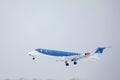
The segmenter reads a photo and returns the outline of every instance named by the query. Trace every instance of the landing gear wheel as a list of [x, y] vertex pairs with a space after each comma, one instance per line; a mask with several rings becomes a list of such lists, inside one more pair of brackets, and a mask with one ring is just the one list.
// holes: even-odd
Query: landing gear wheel
[[69, 63], [66, 63], [66, 66], [69, 66]]
[[66, 60], [65, 62], [65, 65], [68, 66], [69, 66], [69, 64]]
[[35, 60], [34, 56], [32, 59]]
[[75, 61], [74, 64], [75, 65], [78, 63]]

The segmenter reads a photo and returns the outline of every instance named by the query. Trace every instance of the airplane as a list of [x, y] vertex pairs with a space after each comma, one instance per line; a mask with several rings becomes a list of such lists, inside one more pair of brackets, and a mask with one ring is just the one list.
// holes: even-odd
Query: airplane
[[104, 49], [112, 47], [110, 46], [108, 47], [98, 47], [94, 53], [87, 52], [85, 53], [80, 53], [70, 52], [62, 51], [54, 50], [46, 49], [38, 48], [33, 51], [32, 51], [28, 53], [30, 57], [31, 55], [32, 57], [32, 59], [35, 60], [35, 57], [40, 55], [41, 54], [49, 55], [52, 56], [61, 57], [61, 60], [59, 61], [64, 61], [66, 66], [69, 66], [69, 63], [67, 62], [73, 62], [74, 65], [76, 65], [78, 60], [82, 59], [87, 58], [91, 60], [98, 60], [99, 59], [99, 55], [101, 55], [103, 53]]

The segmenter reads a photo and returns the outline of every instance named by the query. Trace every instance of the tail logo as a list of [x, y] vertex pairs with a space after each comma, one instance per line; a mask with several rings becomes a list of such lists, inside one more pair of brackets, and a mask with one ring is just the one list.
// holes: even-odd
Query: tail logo
[[103, 50], [106, 48], [99, 48], [94, 52], [97, 53], [103, 53]]

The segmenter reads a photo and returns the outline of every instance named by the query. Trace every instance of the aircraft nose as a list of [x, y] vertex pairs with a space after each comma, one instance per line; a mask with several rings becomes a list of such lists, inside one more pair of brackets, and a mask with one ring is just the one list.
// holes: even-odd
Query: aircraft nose
[[37, 53], [37, 51], [30, 51], [32, 52], [28, 52], [28, 55], [32, 56], [30, 55], [36, 55]]

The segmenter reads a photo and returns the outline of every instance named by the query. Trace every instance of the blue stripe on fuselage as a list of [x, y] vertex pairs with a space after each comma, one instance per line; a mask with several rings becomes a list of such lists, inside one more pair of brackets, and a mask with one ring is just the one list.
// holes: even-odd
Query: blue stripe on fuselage
[[44, 49], [34, 49], [40, 53], [46, 54], [46, 55], [59, 56], [67, 56], [80, 55], [80, 53], [67, 52], [61, 51], [52, 50]]

